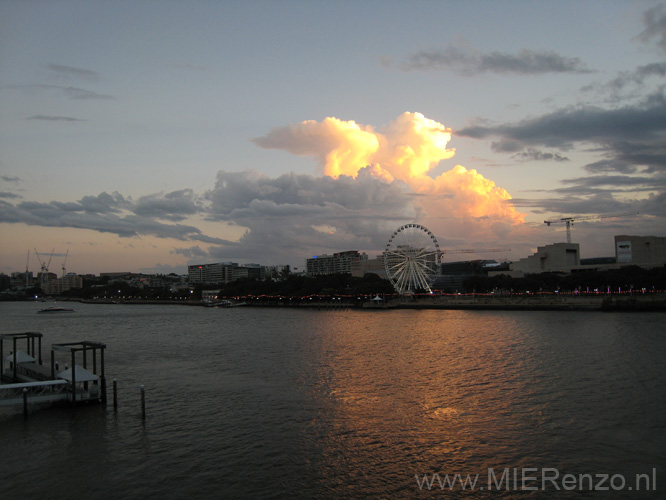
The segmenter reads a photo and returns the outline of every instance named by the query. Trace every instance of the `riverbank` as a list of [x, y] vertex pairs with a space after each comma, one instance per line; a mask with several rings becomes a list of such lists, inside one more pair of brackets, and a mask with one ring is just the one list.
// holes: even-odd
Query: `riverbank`
[[531, 294], [526, 295], [497, 296], [493, 295], [436, 296], [407, 300], [398, 300], [385, 303], [373, 304], [364, 304], [364, 309], [384, 309], [388, 308], [409, 309], [451, 309], [474, 310], [534, 310], [563, 311], [666, 311], [666, 294], [584, 295], [545, 295]]
[[[319, 296], [310, 298], [262, 297], [247, 296], [238, 299], [238, 305], [228, 305], [223, 307], [254, 307], [301, 308], [315, 310], [348, 309], [376, 310], [399, 309], [435, 309], [533, 311], [609, 311], [666, 312], [666, 293], [639, 293], [635, 294], [587, 294], [581, 295], [559, 294], [522, 294], [500, 295], [475, 294], [457, 295], [419, 295], [408, 297], [386, 297], [386, 300], [373, 300], [361, 297], [331, 298]], [[152, 299], [86, 300], [69, 298], [57, 300], [61, 302], [76, 302], [101, 305], [165, 305], [204, 306], [204, 302], [197, 300], [158, 300]]]

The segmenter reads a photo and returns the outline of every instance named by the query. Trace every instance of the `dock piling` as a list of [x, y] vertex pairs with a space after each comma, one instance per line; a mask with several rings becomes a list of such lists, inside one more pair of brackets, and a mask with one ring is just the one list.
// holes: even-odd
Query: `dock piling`
[[117, 399], [117, 379], [115, 378], [113, 378], [113, 403], [114, 411], [117, 411], [118, 402]]
[[146, 416], [145, 407], [145, 390], [144, 385], [140, 385], [141, 395], [141, 406], [142, 414], [142, 418], [144, 421]]
[[23, 407], [24, 419], [27, 419], [28, 415], [28, 396], [27, 389], [23, 387]]

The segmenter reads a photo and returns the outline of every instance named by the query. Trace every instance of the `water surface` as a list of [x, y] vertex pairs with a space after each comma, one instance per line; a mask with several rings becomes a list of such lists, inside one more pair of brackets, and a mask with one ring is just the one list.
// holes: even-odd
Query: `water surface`
[[[48, 363], [51, 343], [90, 340], [106, 343], [106, 375], [119, 381], [119, 406], [33, 410], [25, 422], [20, 412], [0, 412], [0, 438], [6, 459], [0, 469], [1, 498], [463, 498], [608, 498], [658, 498], [666, 478], [666, 338], [664, 334], [665, 314], [408, 310], [366, 311], [322, 311], [249, 308], [219, 309], [178, 306], [74, 305], [76, 313], [44, 316], [35, 313], [44, 303], [0, 303], [3, 333], [38, 331], [44, 334], [43, 356]], [[501, 492], [488, 491], [488, 470], [521, 474], [534, 468], [538, 478], [525, 484], [540, 487], [543, 469], [564, 474], [608, 474], [626, 478], [624, 491], [556, 491], [552, 484], [544, 491], [517, 491], [521, 484], [503, 482]], [[480, 475], [474, 491], [442, 490], [436, 481], [430, 491], [422, 478], [434, 474]], [[657, 492], [628, 491], [636, 474], [657, 474]], [[139, 385], [146, 388], [147, 419], [141, 420]]]

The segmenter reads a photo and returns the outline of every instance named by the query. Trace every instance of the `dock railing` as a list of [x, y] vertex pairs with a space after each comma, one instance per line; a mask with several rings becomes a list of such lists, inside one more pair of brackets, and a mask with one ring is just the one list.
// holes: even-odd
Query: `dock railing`
[[0, 406], [5, 406], [20, 405], [24, 404], [24, 391], [27, 395], [28, 403], [45, 403], [57, 401], [64, 401], [69, 398], [68, 383], [66, 380], [48, 380], [50, 381], [29, 382], [9, 384], [0, 384]]

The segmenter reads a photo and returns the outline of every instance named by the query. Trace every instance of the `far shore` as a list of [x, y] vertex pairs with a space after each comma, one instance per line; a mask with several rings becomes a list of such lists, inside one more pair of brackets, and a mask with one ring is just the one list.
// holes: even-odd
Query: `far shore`
[[[248, 297], [236, 298], [234, 307], [266, 307], [303, 308], [321, 310], [356, 308], [369, 311], [397, 309], [424, 309], [542, 311], [646, 311], [666, 312], [666, 293], [636, 293], [632, 294], [593, 294], [577, 295], [563, 294], [523, 294], [501, 295], [477, 294], [392, 297], [386, 300], [363, 300], [337, 299], [331, 300], [324, 297], [291, 299], [287, 298], [258, 298]], [[139, 299], [103, 300], [72, 299], [57, 299], [63, 301], [75, 301], [90, 304], [159, 305], [171, 305], [204, 306], [203, 302], [198, 300], [161, 300]], [[220, 305], [219, 308], [230, 307]]]

